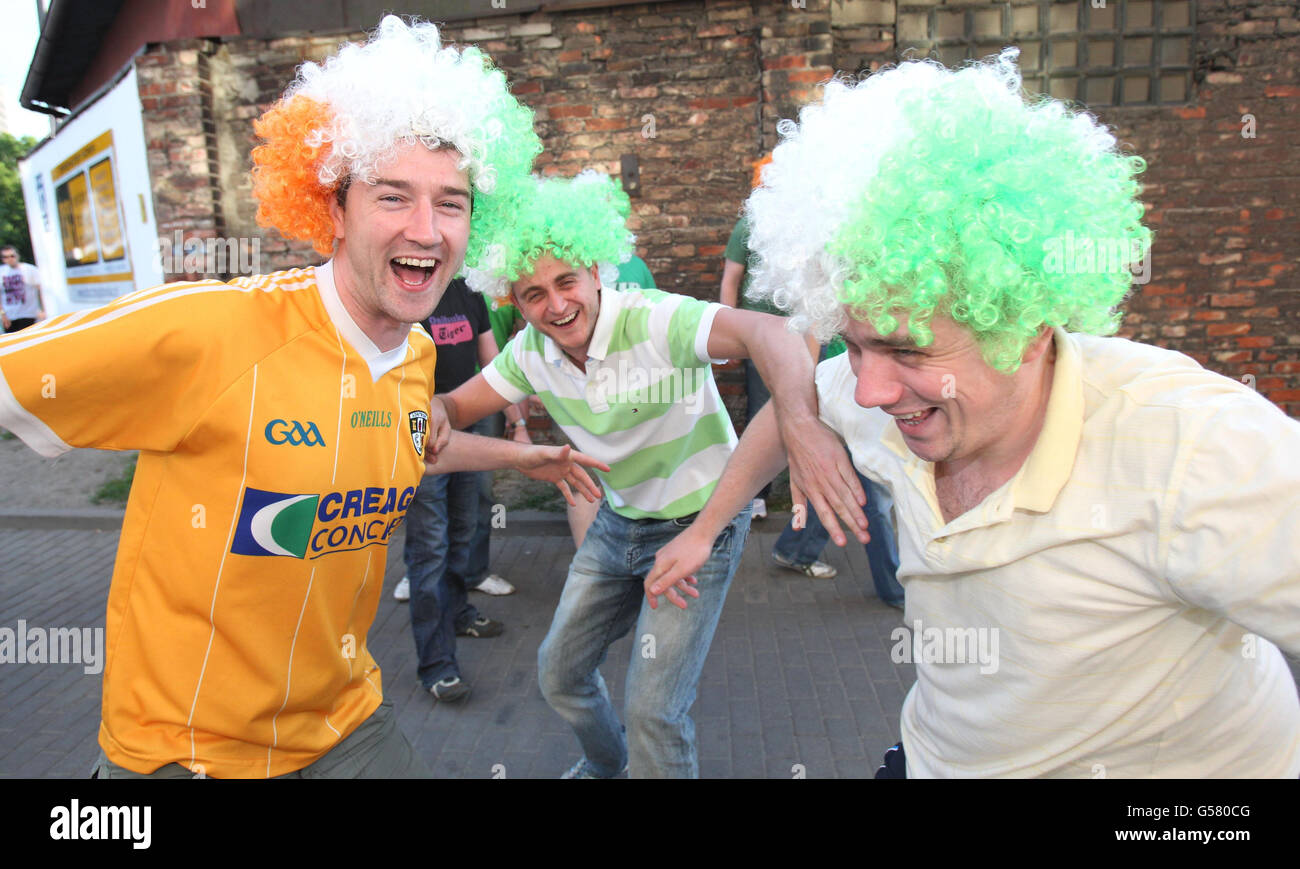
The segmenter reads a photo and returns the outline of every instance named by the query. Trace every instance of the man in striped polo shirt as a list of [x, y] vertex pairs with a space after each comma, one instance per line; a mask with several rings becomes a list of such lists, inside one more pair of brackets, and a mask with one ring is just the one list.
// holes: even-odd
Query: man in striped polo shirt
[[[690, 524], [709, 496], [737, 441], [710, 371], [712, 362], [752, 357], [772, 385], [777, 408], [798, 426], [804, 445], [831, 454], [842, 447], [816, 420], [811, 387], [811, 362], [801, 337], [786, 330], [782, 319], [654, 290], [618, 292], [598, 265], [626, 259], [633, 241], [625, 227], [629, 200], [619, 187], [604, 176], [586, 172], [574, 180], [542, 180], [518, 210], [510, 236], [497, 238], [493, 270], [468, 274], [471, 286], [497, 296], [508, 294], [529, 324], [480, 375], [443, 398], [453, 429], [535, 393], [577, 448], [609, 464], [610, 472], [599, 474], [607, 496], [573, 561], [550, 630], [539, 651], [539, 681], [546, 700], [574, 728], [585, 754], [565, 777], [606, 779], [629, 769], [632, 777], [696, 777], [698, 773], [693, 724], [689, 715], [700, 673], [748, 532], [750, 509], [732, 516], [693, 585], [683, 581], [674, 594], [699, 598], [691, 608], [645, 607], [641, 586], [657, 551]], [[598, 668], [611, 644], [636, 626], [626, 689], [626, 740]]]

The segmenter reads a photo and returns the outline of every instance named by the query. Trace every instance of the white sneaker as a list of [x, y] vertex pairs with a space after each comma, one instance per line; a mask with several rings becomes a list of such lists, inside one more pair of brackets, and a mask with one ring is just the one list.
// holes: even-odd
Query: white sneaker
[[[584, 756], [577, 761], [568, 771], [561, 775], [560, 780], [573, 779], [601, 779], [606, 777], [598, 775], [588, 762]], [[624, 765], [623, 771], [613, 778], [618, 778], [624, 776], [628, 770], [628, 766]]]
[[774, 563], [785, 568], [802, 573], [810, 578], [823, 579], [834, 579], [838, 573], [837, 569], [818, 559], [807, 565], [797, 565], [773, 551], [772, 558]]
[[393, 596], [395, 600], [403, 602], [409, 601], [410, 595], [410, 588], [409, 577], [404, 576], [394, 589]]
[[767, 512], [765, 499], [757, 498], [752, 501], [752, 519], [763, 519], [767, 517]]
[[512, 594], [516, 591], [515, 587], [498, 575], [494, 574], [489, 574], [473, 589], [494, 596], [502, 596]]

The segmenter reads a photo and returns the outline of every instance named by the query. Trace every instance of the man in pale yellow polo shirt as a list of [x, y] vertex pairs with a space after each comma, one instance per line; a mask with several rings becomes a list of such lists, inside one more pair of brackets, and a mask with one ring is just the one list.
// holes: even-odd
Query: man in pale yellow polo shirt
[[[1244, 385], [1210, 372], [1179, 353], [1107, 336], [1150, 243], [1137, 198], [1141, 159], [1123, 155], [1096, 121], [1052, 101], [1024, 102], [1012, 53], [958, 72], [912, 62], [852, 85], [828, 85], [824, 103], [806, 109], [748, 203], [757, 293], [770, 296], [821, 339], [840, 332], [849, 352], [817, 368], [822, 420], [843, 436], [861, 473], [890, 487], [895, 499], [906, 610], [892, 654], [916, 664], [917, 680], [902, 706], [901, 743], [888, 752], [878, 776], [1295, 777], [1300, 774], [1300, 701], [1279, 647], [1300, 655], [1300, 425]], [[716, 531], [785, 460], [772, 420], [755, 418], [697, 523], [662, 550], [645, 587], [653, 599], [695, 569]], [[863, 118], [884, 135], [862, 135]]]

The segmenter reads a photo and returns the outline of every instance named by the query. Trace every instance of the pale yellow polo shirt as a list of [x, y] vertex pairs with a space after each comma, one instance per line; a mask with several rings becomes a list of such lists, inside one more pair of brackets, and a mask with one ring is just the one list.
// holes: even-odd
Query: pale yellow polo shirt
[[1300, 706], [1295, 685], [1277, 645], [1300, 654], [1300, 425], [1244, 385], [1205, 370], [1185, 355], [1120, 339], [1057, 332], [1053, 385], [1042, 433], [1020, 472], [973, 509], [945, 524], [935, 494], [933, 466], [908, 451], [895, 423], [879, 410], [857, 406], [847, 355], [825, 361], [816, 370], [822, 419], [843, 436], [861, 472], [893, 490], [900, 542], [899, 578], [906, 591], [905, 624], [923, 643], [906, 642], [916, 662], [917, 681], [903, 703], [901, 727], [910, 777], [1295, 777], [1300, 774]]

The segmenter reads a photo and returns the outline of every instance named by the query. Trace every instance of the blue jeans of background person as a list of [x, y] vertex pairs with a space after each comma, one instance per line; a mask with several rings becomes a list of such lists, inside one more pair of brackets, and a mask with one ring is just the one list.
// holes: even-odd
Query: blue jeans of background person
[[[867, 496], [867, 503], [863, 508], [868, 524], [870, 539], [865, 548], [876, 594], [881, 601], [892, 606], [902, 606], [905, 593], [896, 578], [898, 566], [897, 544], [889, 510], [892, 500], [886, 490], [859, 473], [858, 478]], [[802, 531], [794, 530], [792, 521], [777, 539], [773, 552], [798, 567], [807, 566], [818, 559], [829, 539], [829, 533], [822, 524], [816, 511], [808, 505], [806, 527]]]
[[888, 490], [882, 486], [871, 481], [859, 473], [858, 477], [868, 497], [867, 503], [863, 510], [868, 523], [868, 532], [871, 538], [865, 547], [866, 554], [877, 596], [883, 602], [892, 606], [902, 607], [904, 600], [904, 591], [897, 579], [899, 560], [896, 531], [893, 522], [891, 511], [893, 500]]
[[[494, 475], [492, 471], [476, 472], [479, 482], [479, 500], [475, 533], [470, 547], [469, 558], [465, 573], [465, 580], [468, 587], [473, 588], [482, 582], [489, 572], [490, 547], [494, 503], [493, 490]], [[504, 434], [505, 414], [497, 413], [484, 418], [469, 428], [471, 433], [488, 437], [499, 438]]]
[[[770, 399], [771, 395], [760, 375], [757, 368], [750, 359], [743, 359], [747, 398], [745, 420], [747, 426]], [[769, 482], [757, 493], [756, 498], [766, 499], [770, 493], [771, 483]]]
[[479, 483], [477, 471], [424, 476], [407, 512], [404, 556], [410, 587], [410, 616], [418, 662], [417, 677], [426, 689], [442, 679], [460, 675], [456, 658], [456, 632], [479, 617], [479, 613], [467, 600], [466, 568], [477, 522]]
[[[716, 539], [710, 558], [696, 574], [699, 599], [687, 597], [688, 609], [682, 610], [661, 596], [657, 610], [647, 606], [643, 580], [653, 566], [656, 553], [687, 526], [694, 517], [672, 520], [631, 520], [617, 514], [603, 502], [581, 547], [574, 558], [553, 621], [538, 653], [539, 683], [547, 703], [574, 728], [588, 763], [599, 776], [615, 776], [628, 766], [632, 777], [698, 777], [698, 764], [693, 720], [688, 715], [731, 580], [739, 564], [752, 516], [747, 506]], [[609, 646], [636, 626], [625, 691], [626, 736], [599, 670]]]

